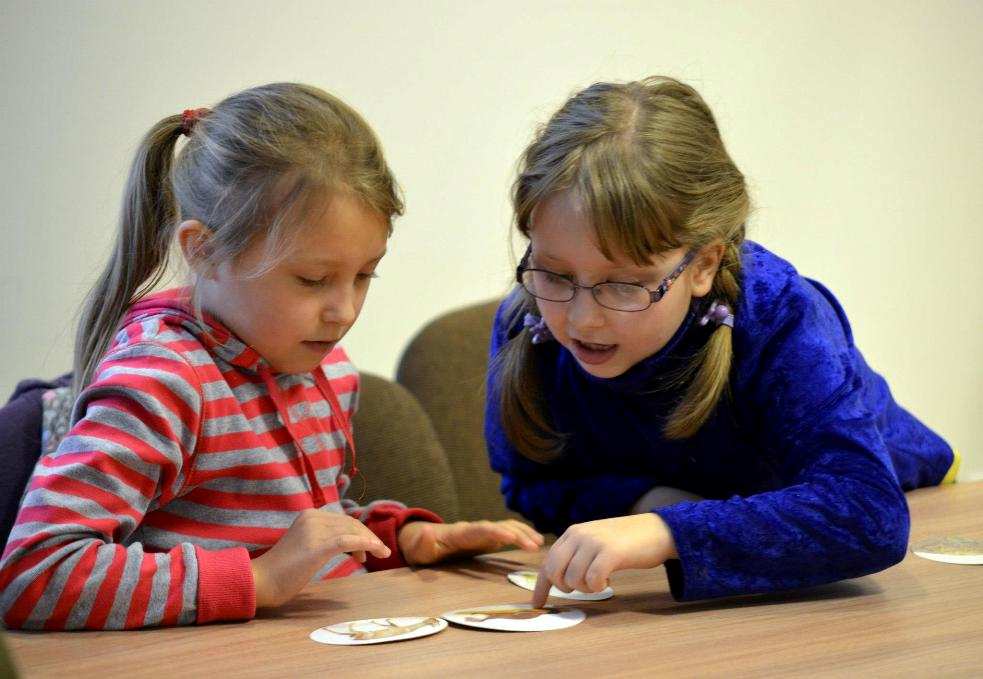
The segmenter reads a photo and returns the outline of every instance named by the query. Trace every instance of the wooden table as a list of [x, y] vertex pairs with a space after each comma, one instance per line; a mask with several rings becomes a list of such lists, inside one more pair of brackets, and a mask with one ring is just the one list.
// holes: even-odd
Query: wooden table
[[[127, 632], [7, 633], [8, 644], [24, 676], [84, 677], [135, 676], [331, 676], [374, 677], [533, 675], [549, 677], [687, 675], [788, 674], [983, 676], [983, 566], [946, 565], [909, 555], [901, 564], [876, 575], [792, 593], [682, 604], [671, 600], [663, 570], [617, 572], [611, 581], [617, 597], [598, 603], [554, 602], [586, 609], [588, 619], [571, 629], [540, 633], [505, 633], [450, 627], [437, 635], [409, 641], [361, 647], [326, 646], [309, 640], [308, 633], [321, 626], [360, 618], [438, 614], [453, 609], [528, 600], [527, 593], [508, 583], [503, 575], [521, 562], [536, 563], [542, 556], [512, 552], [430, 569], [398, 569], [311, 586], [278, 615], [243, 623]], [[912, 541], [948, 534], [983, 539], [983, 482], [915, 491], [908, 495], [912, 513]]]

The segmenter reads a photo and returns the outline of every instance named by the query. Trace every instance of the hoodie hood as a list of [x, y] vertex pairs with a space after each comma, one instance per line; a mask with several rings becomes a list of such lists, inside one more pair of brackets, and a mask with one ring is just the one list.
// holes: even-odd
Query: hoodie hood
[[230, 364], [254, 373], [260, 373], [268, 364], [256, 351], [244, 343], [216, 318], [203, 311], [196, 314], [193, 303], [191, 287], [181, 287], [154, 293], [145, 297], [130, 307], [124, 318], [121, 332], [126, 333], [125, 337], [118, 337], [114, 344], [134, 340], [131, 326], [149, 321], [161, 321], [179, 326], [193, 335], [211, 352]]

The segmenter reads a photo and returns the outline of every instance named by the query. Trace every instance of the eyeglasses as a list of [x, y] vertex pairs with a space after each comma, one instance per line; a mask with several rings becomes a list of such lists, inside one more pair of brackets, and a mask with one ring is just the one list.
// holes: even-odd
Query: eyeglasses
[[640, 284], [617, 282], [602, 282], [591, 286], [579, 285], [569, 276], [543, 269], [528, 267], [531, 251], [531, 246], [526, 252], [516, 270], [516, 281], [533, 297], [547, 301], [560, 302], [568, 302], [572, 300], [579, 289], [589, 290], [597, 303], [606, 308], [618, 311], [633, 312], [643, 311], [662, 299], [675, 281], [695, 257], [697, 251], [693, 250], [686, 253], [676, 268], [660, 282], [656, 289], [651, 290]]

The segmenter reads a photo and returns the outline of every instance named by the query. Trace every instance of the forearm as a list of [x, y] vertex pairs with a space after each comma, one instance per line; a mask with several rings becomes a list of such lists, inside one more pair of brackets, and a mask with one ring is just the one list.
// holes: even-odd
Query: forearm
[[199, 623], [217, 620], [250, 618], [255, 612], [255, 595], [248, 569], [249, 557], [244, 549], [208, 553], [186, 542], [166, 552], [148, 553], [137, 543], [125, 547], [91, 538], [56, 541], [50, 538], [10, 545], [0, 568], [0, 608], [5, 626], [13, 629], [112, 630]]
[[654, 511], [669, 524], [680, 559], [666, 563], [672, 595], [680, 601], [800, 588], [865, 575], [887, 568], [903, 558], [908, 536], [909, 520], [905, 498], [886, 475], [882, 483], [870, 483], [847, 479], [831, 479], [827, 482], [814, 481], [746, 498], [707, 501], [659, 508]]

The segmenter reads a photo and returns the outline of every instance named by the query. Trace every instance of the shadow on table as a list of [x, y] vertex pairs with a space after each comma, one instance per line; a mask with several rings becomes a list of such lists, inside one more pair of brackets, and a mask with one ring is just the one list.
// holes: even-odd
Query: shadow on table
[[[630, 611], [655, 615], [670, 616], [711, 611], [722, 611], [753, 607], [812, 602], [857, 599], [881, 594], [884, 590], [874, 579], [862, 578], [801, 589], [781, 592], [688, 602], [680, 602], [673, 599], [668, 591], [661, 589], [649, 592], [640, 592], [629, 594], [616, 593], [615, 597], [608, 600], [588, 603], [565, 600], [551, 599], [549, 604], [562, 606], [579, 604], [591, 616], [602, 616], [612, 613]], [[483, 555], [473, 558], [450, 561], [443, 564], [414, 570], [419, 577], [428, 578], [427, 570], [436, 579], [436, 572], [443, 571], [474, 580], [497, 581], [512, 571], [537, 568], [524, 560], [525, 555], [516, 552], [514, 558], [492, 555]]]
[[335, 601], [325, 597], [322, 593], [311, 593], [302, 591], [286, 604], [274, 609], [257, 609], [256, 619], [284, 619], [309, 617], [313, 614], [319, 614], [352, 608], [349, 604], [339, 601]]
[[883, 593], [882, 587], [872, 580], [844, 581], [803, 589], [772, 593], [690, 602], [680, 602], [673, 599], [669, 593], [661, 592], [648, 595], [640, 594], [618, 597], [627, 608], [656, 615], [676, 615], [709, 611], [717, 611], [741, 608], [821, 601], [854, 599]]
[[518, 570], [535, 570], [535, 567], [523, 561], [495, 555], [482, 555], [474, 557], [466, 557], [458, 559], [449, 560], [438, 565], [414, 568], [412, 572], [425, 581], [437, 579], [436, 573], [445, 572], [476, 580], [493, 581], [500, 578], [504, 578], [508, 573]]

